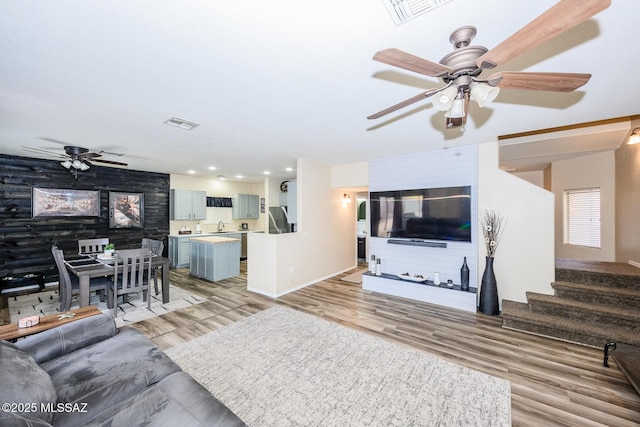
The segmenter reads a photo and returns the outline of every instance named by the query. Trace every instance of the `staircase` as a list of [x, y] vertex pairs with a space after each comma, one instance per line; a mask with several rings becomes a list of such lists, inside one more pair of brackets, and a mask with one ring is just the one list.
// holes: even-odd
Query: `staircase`
[[503, 327], [602, 348], [606, 342], [612, 341], [640, 346], [640, 269], [624, 263], [594, 262], [558, 259], [556, 263], [556, 282], [552, 283], [554, 295], [527, 292], [527, 303], [504, 300], [502, 308]]

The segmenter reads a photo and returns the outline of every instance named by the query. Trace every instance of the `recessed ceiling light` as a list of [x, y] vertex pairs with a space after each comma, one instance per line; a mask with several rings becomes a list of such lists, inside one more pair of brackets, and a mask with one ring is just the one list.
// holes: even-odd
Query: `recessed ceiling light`
[[241, 175], [237, 175], [236, 178], [241, 179], [244, 177]]
[[288, 167], [287, 166], [286, 171], [289, 172], [293, 171], [293, 168], [292, 167]]
[[264, 171], [265, 176], [266, 175], [269, 175], [271, 173], [268, 171]]
[[172, 117], [163, 122], [166, 124], [186, 130], [191, 130], [196, 127], [200, 125], [199, 124], [175, 117]]
[[209, 166], [208, 169], [211, 170], [215, 170], [218, 169], [214, 166]]
[[197, 172], [194, 170], [189, 170], [188, 173], [190, 174], [194, 174]]

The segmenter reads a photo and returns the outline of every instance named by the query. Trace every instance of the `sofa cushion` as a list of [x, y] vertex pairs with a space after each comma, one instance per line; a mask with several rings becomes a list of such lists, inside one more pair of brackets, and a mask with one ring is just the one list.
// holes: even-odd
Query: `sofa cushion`
[[50, 423], [53, 417], [53, 412], [40, 412], [41, 404], [53, 403], [57, 402], [55, 389], [51, 378], [35, 361], [30, 355], [4, 340], [0, 340], [0, 403], [10, 405], [15, 404], [19, 413], [17, 417], [7, 417], [0, 420], [2, 425], [13, 425], [17, 423], [5, 424], [6, 420], [23, 418], [43, 421]]
[[85, 406], [86, 412], [59, 412], [54, 415], [54, 425], [84, 425], [86, 420], [130, 397], [145, 390], [149, 386], [161, 380], [168, 375], [181, 370], [177, 365], [146, 337], [133, 328], [122, 328], [115, 336], [69, 353], [41, 364], [42, 368], [50, 375], [57, 393], [58, 402]]
[[162, 426], [172, 427], [177, 426], [186, 427], [207, 426], [226, 427], [247, 425], [221, 402], [216, 399], [203, 387], [187, 374], [183, 372], [178, 372], [168, 376], [158, 383], [142, 392], [100, 414], [86, 425], [123, 426], [137, 426], [144, 425], [157, 427]]
[[115, 326], [115, 322], [110, 314], [101, 314], [71, 322], [28, 337], [18, 342], [17, 347], [29, 353], [40, 364], [65, 354], [109, 338], [115, 335], [117, 330]]

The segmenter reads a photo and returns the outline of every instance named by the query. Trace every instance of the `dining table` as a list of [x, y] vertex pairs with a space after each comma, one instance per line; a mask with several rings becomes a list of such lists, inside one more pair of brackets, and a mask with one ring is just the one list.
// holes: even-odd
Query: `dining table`
[[[113, 260], [96, 255], [79, 256], [65, 260], [65, 265], [68, 271], [79, 279], [79, 306], [84, 307], [89, 305], [90, 295], [90, 282], [91, 278], [107, 276], [112, 276], [114, 272]], [[170, 262], [169, 258], [155, 255], [151, 257], [151, 269], [161, 269], [162, 295], [162, 299], [163, 303], [169, 303], [169, 268]]]

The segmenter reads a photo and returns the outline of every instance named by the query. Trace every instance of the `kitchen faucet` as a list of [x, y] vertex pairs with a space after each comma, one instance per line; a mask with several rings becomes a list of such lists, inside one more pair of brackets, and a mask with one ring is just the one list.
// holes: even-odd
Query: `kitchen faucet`
[[223, 227], [224, 229], [224, 225], [223, 221], [219, 221], [218, 224], [218, 230], [216, 231], [221, 232], [222, 232]]

